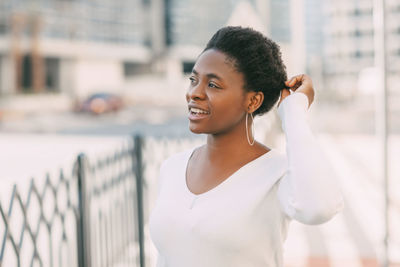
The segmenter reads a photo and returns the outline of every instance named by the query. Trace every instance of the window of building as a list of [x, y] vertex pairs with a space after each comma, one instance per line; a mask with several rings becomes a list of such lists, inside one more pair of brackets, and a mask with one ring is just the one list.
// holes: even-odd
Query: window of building
[[171, 15], [172, 5], [171, 0], [165, 0], [164, 3], [165, 6], [164, 11], [164, 16], [165, 22], [164, 20], [165, 34], [165, 44], [168, 46], [172, 45], [173, 41], [172, 32], [172, 13]]
[[[43, 58], [43, 72], [41, 72], [43, 76], [44, 80], [43, 88], [41, 88], [41, 92], [59, 92], [59, 58]], [[34, 78], [32, 56], [31, 54], [28, 54], [23, 57], [22, 64], [22, 80], [21, 80], [23, 92], [33, 92], [33, 80]]]
[[192, 71], [195, 64], [195, 62], [191, 61], [189, 62], [185, 62], [181, 63], [183, 64], [183, 70], [184, 74], [190, 74]]
[[124, 62], [123, 64], [124, 72], [124, 76], [126, 77], [130, 77], [138, 75], [148, 74], [152, 72], [151, 64], [149, 63], [128, 62]]
[[60, 60], [57, 58], [45, 58], [45, 79], [46, 91], [53, 92], [59, 92], [59, 70]]
[[7, 32], [7, 26], [5, 22], [0, 20], [0, 35], [2, 34], [6, 34]]
[[22, 64], [22, 88], [24, 92], [28, 92], [32, 90], [32, 83], [33, 85], [32, 78], [32, 59], [31, 55], [26, 55], [23, 57]]

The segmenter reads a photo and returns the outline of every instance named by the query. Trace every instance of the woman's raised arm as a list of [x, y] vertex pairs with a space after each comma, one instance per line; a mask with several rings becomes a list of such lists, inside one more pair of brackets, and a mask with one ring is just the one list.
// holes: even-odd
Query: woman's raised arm
[[337, 180], [337, 176], [333, 168], [313, 134], [307, 120], [307, 111], [314, 97], [311, 79], [305, 75], [300, 75], [293, 78], [286, 83], [294, 92], [290, 94], [289, 90], [282, 91], [281, 99], [278, 108], [278, 114], [282, 122], [282, 128], [285, 134], [286, 142], [286, 148], [288, 163], [288, 170], [280, 182], [278, 193], [279, 200], [285, 213], [291, 218], [306, 224], [319, 224], [327, 221], [343, 208], [343, 199], [340, 187]]

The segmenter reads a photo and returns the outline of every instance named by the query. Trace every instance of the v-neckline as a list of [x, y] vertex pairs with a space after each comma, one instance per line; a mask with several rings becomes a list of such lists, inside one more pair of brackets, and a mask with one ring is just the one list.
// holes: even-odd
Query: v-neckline
[[194, 152], [198, 147], [195, 147], [190, 150], [186, 159], [183, 178], [183, 182], [185, 190], [190, 196], [195, 197], [202, 197], [212, 193], [219, 190], [225, 186], [233, 180], [232, 178], [236, 176], [237, 174], [241, 172], [249, 166], [254, 164], [260, 160], [264, 158], [267, 158], [271, 156], [275, 151], [274, 149], [270, 148], [271, 149], [267, 152], [250, 161], [242, 166], [230, 175], [224, 180], [223, 181], [212, 188], [202, 193], [198, 194], [193, 193], [189, 188], [187, 182], [187, 174], [188, 164], [191, 157], [193, 156]]

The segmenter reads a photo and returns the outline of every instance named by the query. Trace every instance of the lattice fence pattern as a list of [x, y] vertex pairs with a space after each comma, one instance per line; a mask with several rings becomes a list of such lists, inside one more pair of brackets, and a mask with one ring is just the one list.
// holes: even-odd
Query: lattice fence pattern
[[0, 202], [0, 236], [2, 239], [0, 255], [0, 266], [8, 267], [15, 266], [78, 266], [77, 241], [77, 221], [79, 216], [78, 185], [77, 176], [72, 172], [66, 177], [62, 170], [57, 178], [52, 180], [48, 174], [43, 186], [39, 187], [36, 183], [34, 179], [30, 179], [30, 185], [26, 195], [19, 191], [16, 185], [13, 187], [10, 200], [7, 208]]

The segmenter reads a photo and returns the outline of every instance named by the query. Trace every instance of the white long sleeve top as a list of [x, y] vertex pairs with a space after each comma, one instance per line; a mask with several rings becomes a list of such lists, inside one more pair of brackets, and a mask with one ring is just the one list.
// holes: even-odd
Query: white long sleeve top
[[197, 195], [189, 190], [186, 183], [186, 169], [188, 161], [195, 148], [190, 149], [174, 155], [164, 161], [160, 169], [158, 197], [150, 216], [149, 226], [151, 239], [158, 251], [157, 267], [283, 267], [283, 243], [286, 238], [289, 223], [291, 219], [307, 224], [319, 224], [327, 221], [343, 208], [343, 201], [341, 191], [337, 183], [334, 171], [311, 131], [307, 120], [308, 98], [304, 93], [295, 92], [285, 98], [277, 109], [286, 138], [286, 154], [273, 149], [243, 166], [220, 184], [207, 192]]

